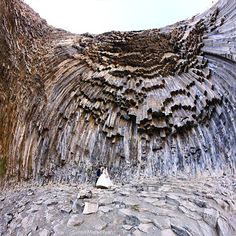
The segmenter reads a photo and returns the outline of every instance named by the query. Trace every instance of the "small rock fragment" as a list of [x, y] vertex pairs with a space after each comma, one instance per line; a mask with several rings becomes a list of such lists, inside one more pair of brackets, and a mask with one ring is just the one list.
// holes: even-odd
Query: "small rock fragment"
[[98, 204], [96, 203], [85, 202], [84, 211], [83, 209], [83, 214], [89, 214], [96, 213], [98, 210]]
[[81, 225], [84, 221], [84, 220], [81, 215], [75, 215], [71, 216], [71, 217], [68, 221], [67, 226], [70, 226], [68, 227], [73, 226], [77, 226]]
[[45, 201], [45, 205], [49, 206], [58, 204], [58, 202], [52, 199], [49, 199]]
[[83, 190], [82, 190], [78, 193], [77, 198], [79, 199], [83, 199], [88, 198], [88, 199], [92, 198], [92, 194], [91, 190], [85, 190], [87, 189]]
[[61, 212], [64, 213], [70, 214], [72, 210], [70, 206], [64, 206], [61, 208]]

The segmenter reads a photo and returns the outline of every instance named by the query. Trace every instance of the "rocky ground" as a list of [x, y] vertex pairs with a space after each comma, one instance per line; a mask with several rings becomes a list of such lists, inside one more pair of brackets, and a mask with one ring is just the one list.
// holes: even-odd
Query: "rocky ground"
[[212, 178], [193, 179], [171, 178], [166, 179], [162, 178], [148, 179], [123, 185], [119, 184], [115, 185], [113, 189], [98, 189], [90, 185], [50, 185], [39, 187], [34, 187], [30, 186], [1, 192], [0, 197], [0, 235], [14, 235], [18, 236], [33, 235], [46, 236], [53, 235], [57, 236], [96, 235], [153, 235], [172, 236], [176, 235], [181, 236], [209, 236], [214, 235], [231, 236], [236, 235], [236, 183], [235, 178], [231, 177]]

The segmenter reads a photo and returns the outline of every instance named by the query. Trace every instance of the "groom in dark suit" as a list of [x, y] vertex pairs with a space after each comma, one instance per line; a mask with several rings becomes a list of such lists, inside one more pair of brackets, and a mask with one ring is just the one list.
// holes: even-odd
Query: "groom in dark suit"
[[96, 179], [95, 186], [97, 182], [102, 173], [101, 168], [101, 167], [100, 165], [96, 172]]

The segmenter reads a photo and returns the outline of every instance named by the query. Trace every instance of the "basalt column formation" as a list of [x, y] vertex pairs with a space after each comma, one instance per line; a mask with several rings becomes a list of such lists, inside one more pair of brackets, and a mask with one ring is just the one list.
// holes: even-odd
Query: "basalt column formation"
[[234, 174], [236, 165], [236, 84], [235, 80], [236, 64], [236, 0], [221, 0], [209, 10], [190, 19], [159, 29], [125, 32], [111, 32], [98, 35], [86, 34], [73, 34], [50, 26], [22, 1], [12, 0], [0, 0], [0, 169], [2, 183], [33, 179], [39, 181], [76, 181], [84, 177], [91, 180], [93, 171], [100, 164], [107, 165], [113, 178], [128, 180], [135, 177], [161, 175]]

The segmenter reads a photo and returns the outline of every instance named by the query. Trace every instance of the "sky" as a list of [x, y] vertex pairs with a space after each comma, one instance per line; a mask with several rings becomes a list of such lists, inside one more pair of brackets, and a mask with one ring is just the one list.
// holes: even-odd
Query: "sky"
[[154, 28], [159, 28], [191, 17], [208, 9], [216, 0], [23, 0], [29, 5], [45, 19], [50, 25], [67, 30], [73, 33], [85, 33], [87, 32], [96, 34], [114, 30], [124, 31], [135, 30], [140, 30]]

